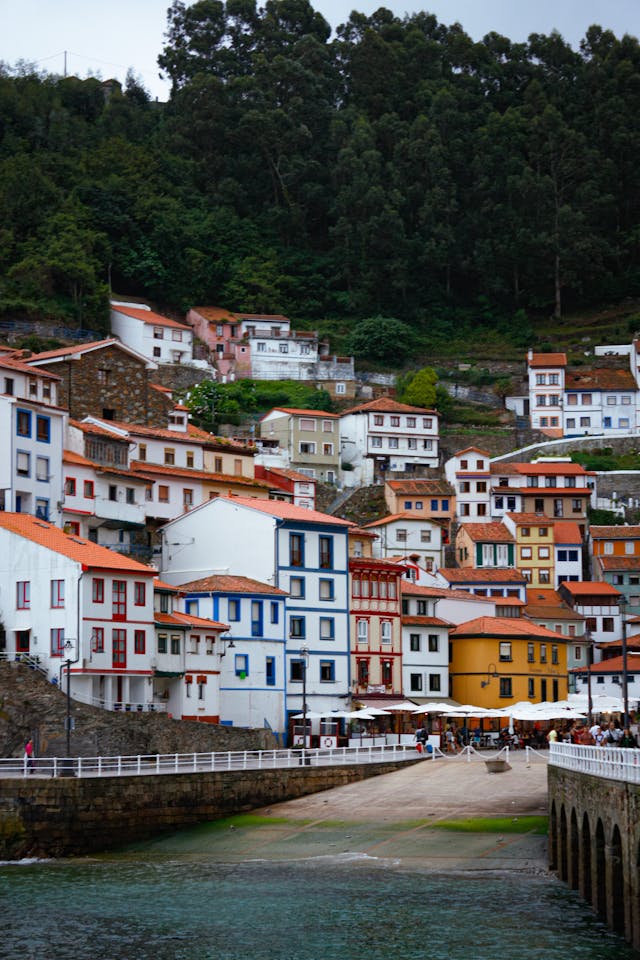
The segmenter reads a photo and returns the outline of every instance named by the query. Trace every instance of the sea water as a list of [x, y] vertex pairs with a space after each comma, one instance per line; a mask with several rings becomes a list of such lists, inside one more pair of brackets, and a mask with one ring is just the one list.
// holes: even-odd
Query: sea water
[[0, 959], [7, 960], [246, 960], [456, 960], [630, 960], [636, 954], [602, 925], [576, 894], [545, 873], [437, 874], [412, 870], [395, 861], [356, 855], [321, 856], [302, 860], [225, 863], [204, 853], [197, 856], [130, 853], [124, 858], [8, 864], [0, 866]]

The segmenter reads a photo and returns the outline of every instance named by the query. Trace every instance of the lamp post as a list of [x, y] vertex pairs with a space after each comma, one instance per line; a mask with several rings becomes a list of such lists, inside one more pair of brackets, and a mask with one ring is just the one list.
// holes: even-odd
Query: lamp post
[[628, 660], [627, 637], [626, 608], [628, 601], [626, 595], [620, 595], [618, 602], [621, 615], [622, 627], [622, 682], [623, 714], [623, 727], [626, 728], [629, 723], [628, 675]]
[[302, 755], [302, 761], [303, 765], [307, 763], [306, 752], [306, 737], [307, 715], [306, 688], [308, 659], [309, 657], [309, 647], [304, 643], [300, 649], [300, 653], [302, 664], [302, 708], [303, 730]]
[[70, 758], [71, 754], [70, 745], [70, 738], [72, 726], [71, 707], [70, 680], [70, 671], [71, 665], [74, 661], [71, 656], [71, 654], [75, 643], [70, 639], [66, 639], [64, 644], [66, 673], [67, 684], [66, 685], [66, 717], [65, 721], [66, 739], [66, 757]]

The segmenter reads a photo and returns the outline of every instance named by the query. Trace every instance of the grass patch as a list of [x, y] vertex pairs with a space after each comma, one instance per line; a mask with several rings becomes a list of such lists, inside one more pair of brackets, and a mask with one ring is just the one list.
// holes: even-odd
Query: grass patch
[[432, 828], [461, 832], [488, 833], [532, 833], [542, 835], [546, 835], [548, 831], [548, 816], [523, 816], [521, 817], [480, 817], [461, 820], [452, 820], [438, 821], [432, 824]]

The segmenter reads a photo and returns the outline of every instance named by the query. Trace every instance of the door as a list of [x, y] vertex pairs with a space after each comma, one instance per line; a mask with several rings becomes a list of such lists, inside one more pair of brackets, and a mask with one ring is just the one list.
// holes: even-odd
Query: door
[[23, 630], [21, 631], [16, 631], [16, 653], [24, 653], [28, 654], [30, 651], [30, 630]]

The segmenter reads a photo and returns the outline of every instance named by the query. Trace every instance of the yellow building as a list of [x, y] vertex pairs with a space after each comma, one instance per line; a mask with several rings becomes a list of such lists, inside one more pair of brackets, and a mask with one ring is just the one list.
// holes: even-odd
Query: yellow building
[[523, 618], [480, 617], [457, 626], [451, 631], [450, 692], [452, 697], [460, 703], [468, 703], [487, 708], [499, 708], [524, 700], [536, 702], [565, 699], [568, 692], [567, 653], [567, 638]]
[[516, 549], [515, 566], [519, 569], [531, 587], [551, 588], [555, 585], [554, 521], [536, 513], [506, 513], [503, 524], [515, 535]]

